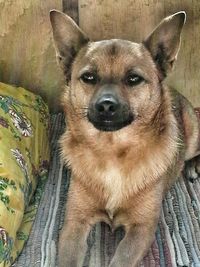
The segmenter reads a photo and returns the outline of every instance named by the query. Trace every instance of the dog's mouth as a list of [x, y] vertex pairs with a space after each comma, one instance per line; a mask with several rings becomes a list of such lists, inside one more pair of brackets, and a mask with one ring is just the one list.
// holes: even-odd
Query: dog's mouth
[[133, 121], [134, 120], [133, 115], [131, 115], [125, 120], [121, 121], [103, 120], [91, 120], [90, 116], [89, 118], [88, 116], [88, 120], [92, 123], [95, 128], [101, 131], [110, 132], [116, 131], [121, 129], [131, 124]]

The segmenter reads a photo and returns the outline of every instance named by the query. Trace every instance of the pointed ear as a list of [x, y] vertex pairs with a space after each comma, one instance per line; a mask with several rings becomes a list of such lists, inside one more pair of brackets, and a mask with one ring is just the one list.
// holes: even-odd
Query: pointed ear
[[154, 30], [149, 36], [143, 43], [150, 52], [159, 69], [164, 77], [166, 76], [168, 72], [172, 69], [178, 53], [180, 45], [181, 34], [182, 28], [185, 22], [186, 18], [186, 12], [182, 11], [165, 18]]
[[74, 59], [81, 47], [85, 45], [89, 40], [83, 32], [78, 26], [70, 17], [63, 13], [59, 11], [55, 10], [51, 10], [50, 13], [50, 19], [53, 31], [53, 34], [56, 52], [58, 61], [63, 69], [66, 76], [67, 80], [69, 80], [71, 73], [71, 66]]

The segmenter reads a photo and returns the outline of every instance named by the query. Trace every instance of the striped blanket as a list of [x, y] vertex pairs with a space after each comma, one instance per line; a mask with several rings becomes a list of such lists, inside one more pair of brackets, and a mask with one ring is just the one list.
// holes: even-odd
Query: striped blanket
[[[178, 266], [191, 267], [200, 267], [200, 179], [195, 180], [192, 184], [181, 176], [179, 180], [167, 195], [164, 201], [161, 215], [154, 242], [147, 256], [145, 257], [141, 266], [148, 267], [174, 267]], [[13, 266], [18, 267], [55, 267], [57, 258], [57, 247], [58, 235], [63, 223], [64, 215], [64, 205], [67, 199], [67, 192], [70, 180], [70, 173], [65, 169], [60, 161], [59, 154], [59, 150], [57, 141], [64, 128], [64, 119], [62, 114], [52, 115], [51, 124], [51, 159], [49, 177], [46, 186], [30, 237], [21, 255]], [[123, 237], [124, 232], [120, 228], [113, 234], [109, 231], [109, 227], [103, 223], [95, 226], [91, 232], [88, 241], [88, 250], [85, 259], [84, 267], [107, 267], [118, 243]]]

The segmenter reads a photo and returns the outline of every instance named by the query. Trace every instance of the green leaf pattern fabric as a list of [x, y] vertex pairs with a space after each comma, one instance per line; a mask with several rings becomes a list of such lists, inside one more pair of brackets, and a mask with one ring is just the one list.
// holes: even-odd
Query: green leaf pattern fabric
[[44, 102], [41, 97], [34, 94], [20, 87], [16, 87], [0, 83], [0, 267], [6, 267], [10, 266], [19, 254], [28, 238], [31, 227], [34, 220], [47, 177], [49, 156], [48, 132], [49, 130], [49, 114], [47, 106]]

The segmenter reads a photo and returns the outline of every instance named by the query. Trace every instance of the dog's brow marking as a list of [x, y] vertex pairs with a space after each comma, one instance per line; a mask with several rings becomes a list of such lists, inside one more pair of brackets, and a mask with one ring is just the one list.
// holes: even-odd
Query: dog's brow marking
[[147, 79], [147, 75], [144, 71], [143, 72], [141, 68], [138, 68], [138, 66], [130, 66], [126, 72], [129, 73], [131, 73], [142, 76], [143, 77], [147, 80], [149, 79]]
[[89, 46], [88, 44], [88, 48], [86, 52], [86, 56], [89, 56], [91, 52], [92, 53], [95, 49], [97, 49], [99, 45], [99, 42], [95, 42], [91, 43]]
[[88, 65], [84, 66], [81, 70], [80, 68], [79, 75], [79, 76], [83, 74], [85, 72], [90, 71], [88, 72], [92, 71], [96, 72], [96, 68], [95, 67], [90, 65]]
[[116, 44], [112, 44], [110, 50], [110, 54], [111, 56], [115, 56], [117, 52], [117, 48]]
[[133, 54], [137, 55], [139, 58], [143, 57], [143, 53], [142, 53], [140, 44], [134, 43], [133, 44], [131, 49]]

